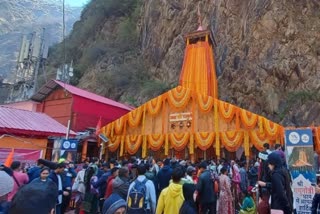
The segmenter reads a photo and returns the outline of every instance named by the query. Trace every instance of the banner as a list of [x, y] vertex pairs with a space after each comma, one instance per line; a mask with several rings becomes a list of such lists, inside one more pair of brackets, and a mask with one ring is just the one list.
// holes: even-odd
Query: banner
[[[16, 161], [20, 161], [25, 168], [27, 168], [31, 166], [36, 165], [37, 160], [42, 157], [42, 150], [24, 149], [16, 149], [18, 148], [14, 149], [14, 156], [13, 160]], [[4, 163], [7, 157], [12, 150], [11, 148], [0, 148], [0, 163]]]
[[53, 148], [54, 146], [52, 153], [52, 160], [53, 162], [57, 162], [62, 158], [68, 161], [69, 162], [75, 162], [76, 160], [77, 151], [78, 145], [78, 140], [76, 139], [55, 139]]
[[297, 214], [302, 213], [311, 213], [312, 200], [315, 193], [315, 188], [311, 185], [316, 183], [316, 175], [313, 169], [314, 162], [313, 137], [311, 129], [296, 129], [294, 130], [285, 130], [285, 137], [287, 157], [288, 166], [293, 180], [292, 186], [294, 199], [294, 203], [296, 208]]

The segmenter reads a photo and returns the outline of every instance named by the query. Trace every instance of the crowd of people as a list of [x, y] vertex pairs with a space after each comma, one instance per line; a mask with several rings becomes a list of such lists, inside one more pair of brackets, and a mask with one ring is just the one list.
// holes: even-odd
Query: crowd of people
[[156, 160], [151, 157], [143, 160], [133, 157], [129, 160], [118, 161], [114, 159], [103, 161], [94, 158], [81, 164], [76, 165], [63, 159], [56, 163], [41, 159], [38, 160], [38, 166], [28, 169], [26, 173], [21, 171], [21, 162], [13, 161], [10, 167], [0, 166], [0, 214], [36, 213], [43, 214], [53, 213], [60, 214], [69, 210], [71, 204], [76, 214], [121, 214], [125, 213], [132, 214], [140, 213], [155, 214], [195, 214], [199, 213], [210, 214], [232, 214], [236, 213], [249, 214], [253, 213], [270, 214], [271, 210], [277, 210], [287, 214], [294, 213], [290, 174], [287, 169], [284, 154], [280, 145], [276, 145], [274, 151], [269, 150], [269, 144], [264, 144], [265, 150], [259, 153], [257, 159], [249, 162], [245, 160], [239, 161], [221, 159], [217, 162], [213, 160], [209, 161], [204, 160], [194, 163], [188, 160], [179, 160], [173, 159]]

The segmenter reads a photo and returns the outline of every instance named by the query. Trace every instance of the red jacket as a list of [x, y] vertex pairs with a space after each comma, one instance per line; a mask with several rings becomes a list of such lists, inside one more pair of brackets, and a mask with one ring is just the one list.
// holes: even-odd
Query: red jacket
[[104, 198], [106, 199], [107, 198], [112, 194], [112, 183], [115, 178], [116, 177], [112, 175], [110, 176], [109, 177], [107, 181], [107, 184], [105, 196]]

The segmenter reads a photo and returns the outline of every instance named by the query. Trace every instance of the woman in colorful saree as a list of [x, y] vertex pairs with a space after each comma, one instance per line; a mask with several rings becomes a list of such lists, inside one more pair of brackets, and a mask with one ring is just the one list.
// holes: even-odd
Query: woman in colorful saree
[[219, 178], [219, 185], [220, 193], [219, 200], [218, 213], [221, 214], [232, 214], [234, 213], [234, 209], [232, 204], [233, 200], [232, 194], [231, 191], [231, 186], [229, 177], [227, 175], [227, 169], [228, 168], [224, 167], [220, 170], [221, 174]]

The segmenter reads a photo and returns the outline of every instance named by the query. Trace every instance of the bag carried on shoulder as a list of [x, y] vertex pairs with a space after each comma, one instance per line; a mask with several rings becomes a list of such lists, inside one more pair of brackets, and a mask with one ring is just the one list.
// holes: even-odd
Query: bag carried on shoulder
[[128, 202], [127, 200], [128, 205], [127, 214], [142, 214], [147, 213], [147, 209], [146, 186], [146, 182], [149, 180], [146, 178], [141, 182], [137, 180], [134, 181], [134, 185], [130, 191], [128, 197]]

